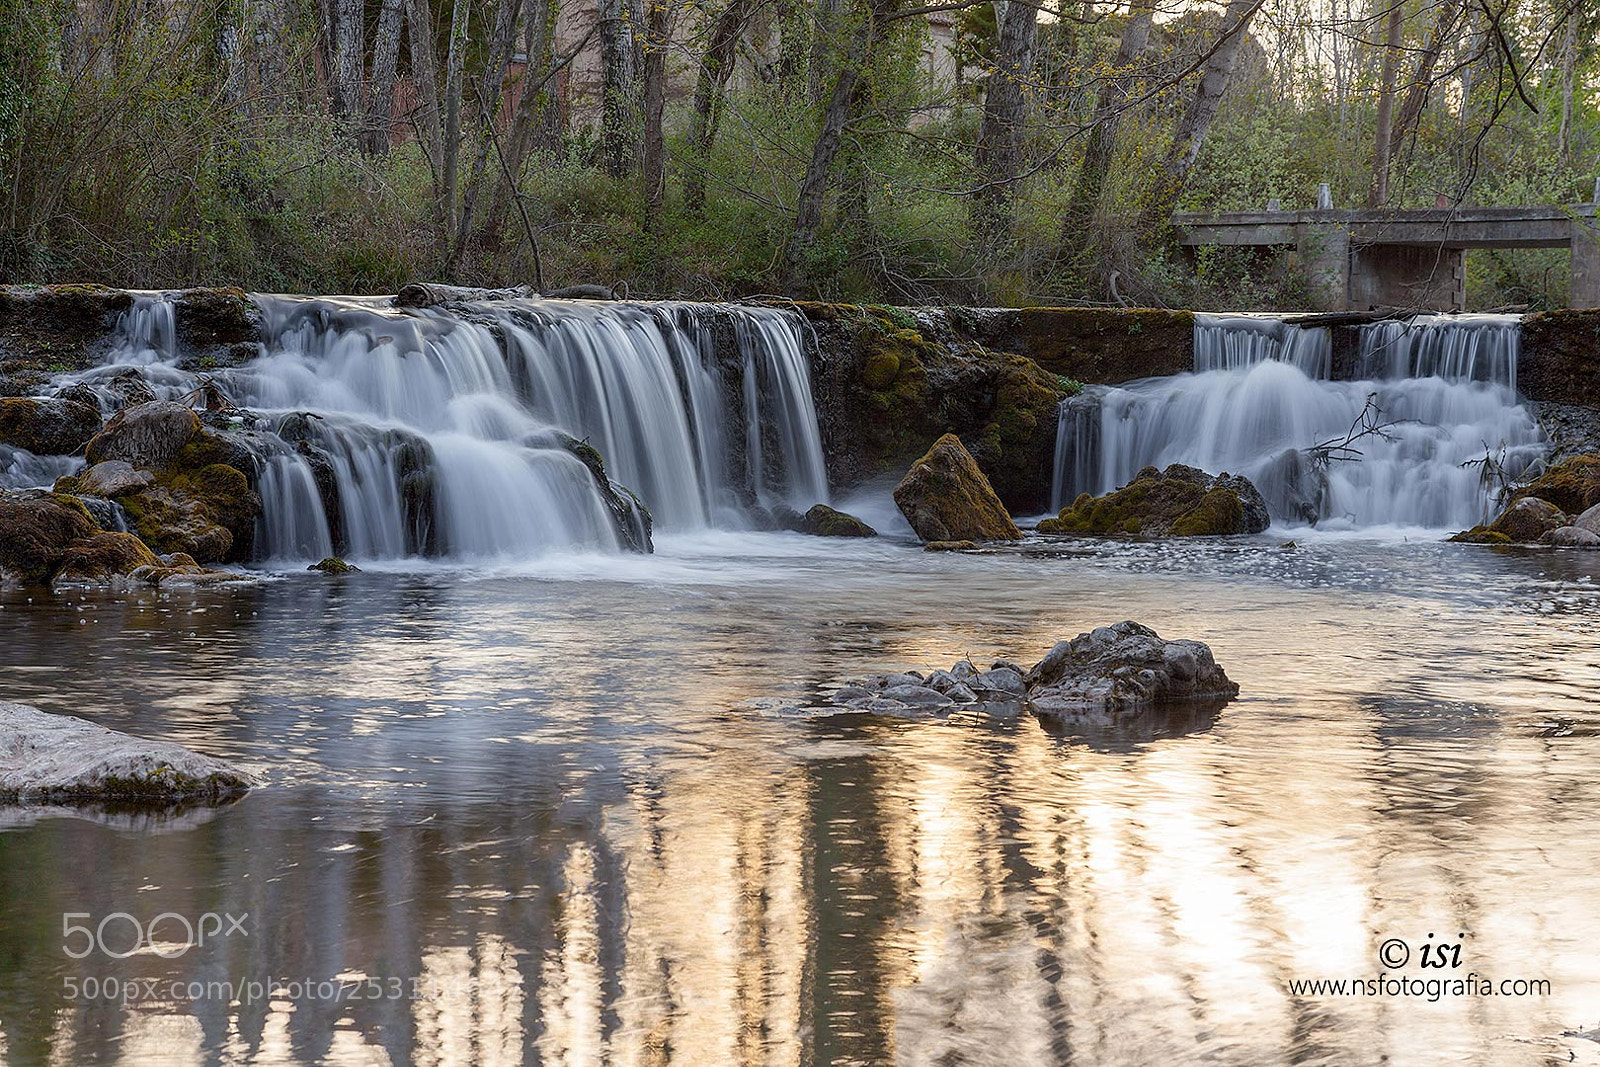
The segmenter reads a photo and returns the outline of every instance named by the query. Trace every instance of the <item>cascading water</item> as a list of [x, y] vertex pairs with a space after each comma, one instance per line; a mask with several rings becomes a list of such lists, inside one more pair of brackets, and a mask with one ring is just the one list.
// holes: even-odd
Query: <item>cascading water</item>
[[[1195, 328], [1196, 372], [1102, 389], [1063, 403], [1059, 418], [1055, 504], [1057, 508], [1080, 492], [1105, 493], [1128, 483], [1142, 467], [1184, 463], [1215, 473], [1241, 473], [1257, 484], [1277, 520], [1350, 528], [1390, 525], [1461, 529], [1482, 521], [1493, 502], [1492, 469], [1514, 478], [1543, 454], [1543, 434], [1515, 394], [1517, 320], [1503, 316], [1425, 316], [1406, 323], [1381, 323], [1361, 329], [1358, 362], [1367, 378], [1354, 381], [1330, 381], [1332, 347], [1326, 329], [1303, 329], [1258, 316], [1199, 316]], [[1316, 448], [1347, 441], [1354, 452]]]
[[[54, 383], [115, 411], [132, 389], [170, 400], [190, 394], [208, 377], [233, 402], [253, 414], [229, 428], [255, 457], [254, 482], [263, 504], [254, 553], [264, 559], [306, 560], [339, 553], [366, 560], [425, 554], [467, 559], [530, 555], [559, 548], [615, 550], [643, 536], [633, 493], [667, 530], [746, 524], [751, 507], [806, 506], [827, 500], [827, 482], [799, 319], [778, 309], [668, 304], [507, 301], [401, 311], [378, 299], [314, 300], [257, 297], [266, 319], [259, 354], [240, 365], [194, 373], [180, 365], [172, 305], [162, 297], [144, 297], [121, 318], [105, 365]], [[1, 455], [0, 485], [48, 484], [82, 462]], [[604, 459], [611, 492], [597, 482], [586, 442]]]

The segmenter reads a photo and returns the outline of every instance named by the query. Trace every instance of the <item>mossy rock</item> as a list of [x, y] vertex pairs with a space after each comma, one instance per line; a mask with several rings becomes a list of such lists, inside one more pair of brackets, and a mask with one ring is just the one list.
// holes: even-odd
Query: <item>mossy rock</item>
[[0, 490], [0, 576], [28, 585], [42, 585], [49, 581], [74, 543], [93, 536], [99, 529], [82, 502], [71, 496], [40, 490], [12, 491]]
[[329, 557], [307, 567], [308, 570], [320, 572], [331, 575], [343, 575], [360, 572], [360, 568], [336, 557]]
[[129, 533], [101, 531], [71, 543], [52, 579], [52, 584], [100, 584], [131, 576], [141, 567], [160, 568], [163, 563], [139, 538]]
[[1556, 506], [1540, 498], [1528, 496], [1516, 500], [1489, 526], [1479, 526], [1450, 538], [1453, 542], [1487, 544], [1536, 543], [1553, 530], [1569, 524], [1571, 517]]
[[1546, 471], [1532, 482], [1516, 491], [1514, 499], [1532, 497], [1543, 500], [1569, 514], [1578, 514], [1600, 502], [1600, 455], [1589, 454], [1570, 457]]
[[801, 532], [816, 536], [831, 537], [875, 537], [878, 533], [871, 526], [857, 518], [822, 504], [816, 504], [803, 515], [800, 526]]
[[90, 465], [108, 461], [124, 461], [135, 467], [159, 471], [173, 462], [180, 452], [201, 429], [200, 417], [191, 409], [180, 403], [158, 400], [128, 407], [117, 413], [87, 444], [85, 454]]
[[246, 293], [237, 287], [187, 289], [174, 300], [174, 316], [179, 340], [193, 349], [230, 348], [237, 344], [253, 342], [259, 338], [258, 312]]
[[955, 434], [945, 434], [914, 464], [893, 492], [895, 502], [919, 537], [926, 542], [1016, 540], [1022, 537], [980, 467]]
[[1036, 529], [1047, 534], [1127, 535], [1161, 537], [1218, 536], [1261, 532], [1271, 521], [1255, 487], [1241, 477], [1224, 475], [1213, 477], [1195, 468], [1173, 463], [1164, 472], [1148, 466], [1123, 488], [1098, 498], [1082, 493], [1055, 518], [1041, 521]]
[[18, 372], [52, 370], [82, 370], [94, 365], [99, 350], [119, 316], [133, 306], [133, 297], [127, 292], [94, 285], [73, 284], [40, 287], [0, 286], [0, 348], [8, 374], [15, 376]]
[[1506, 534], [1495, 530], [1490, 526], [1479, 525], [1474, 527], [1470, 530], [1455, 534], [1447, 541], [1458, 543], [1495, 545], [1507, 545], [1513, 543], [1512, 539]]
[[72, 455], [79, 452], [100, 427], [102, 419], [98, 408], [75, 400], [58, 399], [0, 398], [0, 444], [7, 444], [38, 455]]

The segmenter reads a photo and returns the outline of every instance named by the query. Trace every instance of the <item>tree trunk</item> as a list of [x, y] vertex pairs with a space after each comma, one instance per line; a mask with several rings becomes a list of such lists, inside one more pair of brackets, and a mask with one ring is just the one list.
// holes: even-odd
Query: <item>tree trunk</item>
[[690, 140], [693, 155], [684, 177], [685, 206], [692, 215], [699, 217], [704, 212], [708, 163], [720, 118], [724, 93], [734, 66], [736, 46], [750, 10], [751, 0], [730, 0], [714, 23], [706, 53], [701, 63], [694, 96]]
[[330, 62], [329, 75], [333, 112], [337, 117], [358, 122], [364, 113], [362, 99], [365, 47], [364, 5], [361, 0], [323, 0], [326, 6], [325, 25], [331, 34], [327, 54]]
[[1013, 186], [1020, 170], [1027, 103], [1026, 89], [1032, 75], [1038, 11], [1030, 0], [1009, 0], [999, 23], [994, 66], [988, 82], [975, 159], [982, 183], [973, 199], [973, 227], [982, 240], [995, 244], [1009, 238], [1015, 220]]
[[555, 0], [524, 0], [522, 15], [523, 25], [523, 51], [527, 58], [509, 137], [504, 141], [505, 176], [497, 187], [487, 223], [495, 231], [501, 227], [516, 192], [514, 186], [547, 118], [549, 93], [544, 83], [552, 65], [554, 29], [557, 7]]
[[402, 0], [382, 0], [373, 47], [373, 59], [363, 144], [366, 152], [376, 155], [388, 153], [393, 119], [392, 109], [402, 21]]
[[1577, 9], [1568, 9], [1565, 19], [1561, 64], [1561, 97], [1562, 105], [1558, 137], [1558, 160], [1565, 164], [1570, 159], [1571, 130], [1573, 107], [1576, 57], [1576, 37]]
[[1230, 0], [1223, 21], [1225, 35], [1204, 64], [1195, 94], [1178, 125], [1170, 148], [1158, 172], [1155, 187], [1141, 218], [1141, 228], [1145, 233], [1166, 232], [1190, 170], [1198, 156], [1223, 99], [1230, 85], [1240, 50], [1247, 37], [1250, 24], [1264, 0]]
[[636, 112], [637, 69], [635, 65], [635, 48], [627, 0], [601, 0], [599, 11], [603, 75], [601, 143], [608, 172], [615, 177], [625, 176], [633, 164], [634, 135], [633, 129]]
[[1437, 13], [1434, 30], [1418, 59], [1415, 72], [1408, 86], [1393, 124], [1389, 140], [1389, 154], [1391, 162], [1400, 151], [1408, 137], [1413, 135], [1433, 86], [1433, 72], [1446, 45], [1455, 32], [1463, 9], [1458, 5]]
[[1398, 77], [1399, 53], [1403, 28], [1402, 0], [1391, 0], [1392, 4], [1387, 17], [1384, 51], [1381, 70], [1381, 86], [1377, 107], [1373, 170], [1368, 206], [1374, 208], [1384, 206], [1388, 199], [1393, 126], [1392, 117]]
[[666, 176], [663, 120], [665, 103], [667, 50], [670, 39], [672, 12], [668, 0], [651, 0], [647, 19], [643, 65], [643, 114], [642, 175], [645, 231], [652, 234], [658, 231], [664, 200]]
[[1154, 0], [1138, 0], [1122, 33], [1111, 76], [1099, 96], [1079, 176], [1063, 222], [1062, 247], [1082, 246], [1089, 233], [1090, 224], [1098, 212], [1115, 154], [1119, 127], [1133, 83], [1132, 68], [1148, 46], [1154, 11]]
[[249, 94], [240, 35], [239, 13], [234, 3], [220, 3], [216, 9], [216, 33], [215, 44], [219, 65], [224, 73], [223, 98], [230, 109], [240, 118], [247, 119]]
[[428, 0], [407, 0], [406, 17], [413, 85], [418, 95], [418, 102], [413, 118], [420, 142], [435, 172], [436, 182], [442, 181], [442, 135], [440, 102], [438, 92], [438, 65], [434, 41], [434, 29]]
[[850, 47], [838, 69], [835, 81], [823, 114], [821, 125], [798, 194], [794, 224], [785, 249], [781, 281], [791, 293], [803, 279], [804, 260], [820, 231], [827, 184], [864, 70], [870, 58], [883, 22], [895, 12], [900, 0], [873, 0], [866, 17], [853, 36]]
[[450, 35], [447, 48], [442, 161], [442, 194], [440, 215], [446, 224], [440, 235], [442, 253], [452, 247], [450, 229], [456, 217], [460, 140], [464, 57], [468, 42], [468, 27], [470, 0], [453, 0]]
[[830, 55], [834, 44], [834, 36], [839, 30], [842, 0], [816, 0], [814, 16], [811, 29], [812, 36], [808, 69], [808, 92], [812, 103], [821, 104], [827, 92], [827, 81], [831, 71]]
[[480, 81], [474, 88], [472, 100], [465, 102], [473, 119], [484, 126], [484, 134], [474, 166], [463, 195], [453, 246], [446, 265], [448, 273], [452, 273], [463, 255], [472, 232], [475, 208], [485, 179], [491, 152], [498, 149], [498, 134], [494, 128], [503, 96], [502, 90], [515, 44], [519, 0], [501, 0], [489, 45], [490, 50]]

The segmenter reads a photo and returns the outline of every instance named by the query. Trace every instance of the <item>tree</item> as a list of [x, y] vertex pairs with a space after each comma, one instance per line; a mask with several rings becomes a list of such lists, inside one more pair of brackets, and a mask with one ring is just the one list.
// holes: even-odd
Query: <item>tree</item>
[[1380, 207], [1387, 203], [1393, 129], [1392, 116], [1398, 76], [1399, 56], [1403, 27], [1403, 12], [1401, 0], [1393, 0], [1387, 14], [1380, 92], [1378, 99], [1372, 181], [1368, 201], [1369, 207]]
[[1027, 101], [1026, 92], [1032, 73], [1038, 11], [1030, 0], [1008, 0], [999, 24], [994, 63], [987, 84], [983, 115], [976, 147], [975, 158], [982, 183], [974, 196], [974, 227], [981, 239], [990, 244], [1008, 239], [1014, 220], [1014, 186], [1020, 165]]
[[693, 215], [700, 216], [704, 210], [706, 191], [707, 168], [721, 115], [723, 99], [734, 65], [736, 47], [751, 9], [751, 0], [728, 0], [713, 23], [705, 54], [700, 63], [693, 102], [693, 111], [689, 138], [692, 156], [684, 173], [684, 196], [686, 209]]
[[1084, 154], [1070, 204], [1063, 218], [1062, 247], [1080, 245], [1090, 237], [1089, 225], [1099, 208], [1105, 184], [1116, 151], [1119, 126], [1134, 82], [1134, 66], [1147, 47], [1154, 15], [1154, 0], [1136, 0], [1122, 31], [1110, 74], [1099, 94]]

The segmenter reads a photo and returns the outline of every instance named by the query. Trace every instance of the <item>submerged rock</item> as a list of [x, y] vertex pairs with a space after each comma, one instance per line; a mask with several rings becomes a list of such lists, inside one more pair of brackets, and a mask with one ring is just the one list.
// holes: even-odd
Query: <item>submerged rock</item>
[[914, 465], [892, 492], [896, 503], [918, 536], [926, 542], [1019, 540], [1022, 536], [974, 459], [954, 434], [944, 434]]
[[923, 547], [925, 551], [934, 552], [963, 551], [977, 550], [980, 546], [976, 542], [969, 540], [958, 540], [956, 541], [932, 541], [925, 543]]
[[877, 531], [861, 520], [823, 504], [816, 504], [800, 518], [799, 531], [813, 536], [834, 537], [877, 537]]
[[0, 444], [8, 444], [36, 455], [73, 455], [80, 451], [101, 426], [101, 414], [97, 406], [70, 399], [0, 398]]
[[321, 572], [332, 575], [342, 575], [360, 572], [360, 568], [336, 557], [330, 557], [308, 566], [308, 570]]
[[151, 741], [112, 731], [78, 718], [46, 713], [26, 705], [0, 702], [0, 802], [111, 801], [156, 804], [195, 799], [217, 800], [242, 793], [260, 783], [252, 774], [171, 743]]
[[1122, 534], [1145, 536], [1210, 536], [1260, 533], [1271, 524], [1265, 500], [1247, 478], [1225, 474], [1214, 476], [1187, 465], [1173, 464], [1162, 471], [1150, 466], [1141, 470], [1129, 484], [1100, 498], [1083, 493], [1056, 517], [1038, 523], [1040, 533]]
[[985, 671], [966, 659], [946, 671], [935, 671], [925, 679], [917, 672], [884, 674], [846, 685], [830, 695], [830, 702], [845, 709], [872, 713], [922, 716], [934, 711], [946, 715], [966, 705], [993, 716], [1010, 717], [1026, 711], [1044, 718], [1100, 717], [1136, 714], [1173, 705], [1204, 704], [1217, 707], [1238, 695], [1239, 688], [1215, 662], [1208, 645], [1188, 640], [1166, 641], [1148, 627], [1126, 621], [1093, 630], [1057, 644], [1029, 671], [1007, 661], [996, 661]]

